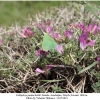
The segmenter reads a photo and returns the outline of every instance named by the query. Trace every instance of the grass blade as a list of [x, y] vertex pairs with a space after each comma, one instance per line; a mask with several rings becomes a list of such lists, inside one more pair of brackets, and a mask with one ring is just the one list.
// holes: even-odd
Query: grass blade
[[84, 69], [79, 72], [78, 74], [80, 74], [93, 67], [97, 64], [98, 64], [98, 61], [97, 61], [93, 63]]
[[87, 9], [89, 9], [100, 21], [100, 18], [96, 13], [98, 9], [100, 12], [100, 9], [96, 7], [89, 4], [87, 4], [85, 5]]
[[55, 82], [64, 81], [66, 79], [61, 79], [63, 80], [41, 80], [39, 81], [46, 82]]

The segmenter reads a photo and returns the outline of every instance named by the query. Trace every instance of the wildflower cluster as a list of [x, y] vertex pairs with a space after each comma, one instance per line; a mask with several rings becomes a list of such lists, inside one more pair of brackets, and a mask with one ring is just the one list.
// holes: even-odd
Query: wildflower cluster
[[35, 34], [33, 33], [35, 32], [31, 31], [30, 27], [26, 27], [28, 28], [23, 28], [19, 31], [22, 31], [20, 32], [19, 33], [22, 38], [31, 37]]
[[[95, 46], [96, 42], [96, 38], [93, 37], [97, 37], [97, 36], [99, 33], [99, 26], [96, 24], [91, 24], [87, 26], [86, 26], [81, 22], [79, 23], [70, 24], [66, 30], [64, 31], [62, 32], [64, 33], [58, 33], [60, 32], [56, 31], [55, 30], [52, 26], [48, 25], [43, 25], [42, 23], [37, 26], [37, 30], [38, 29], [43, 33], [42, 44], [43, 46], [41, 46], [41, 42], [39, 48], [39, 49], [35, 51], [36, 58], [37, 57], [38, 57], [42, 59], [45, 58], [52, 57], [52, 55], [49, 55], [56, 52], [56, 55], [54, 56], [57, 56], [57, 54], [64, 57], [70, 55], [71, 50], [66, 56], [66, 52], [70, 46], [68, 46], [69, 42], [73, 46], [73, 45], [76, 47], [77, 51], [74, 52], [76, 52], [83, 51], [81, 52], [85, 53], [87, 52], [87, 48], [91, 46], [91, 47]], [[36, 34], [38, 34], [29, 27], [25, 27], [27, 28], [22, 28], [18, 30], [19, 35], [22, 39], [27, 38], [31, 38], [32, 36], [34, 39]], [[46, 65], [43, 69], [39, 68], [36, 68], [36, 73], [41, 74], [39, 73], [47, 74], [48, 74], [48, 73], [52, 67], [52, 64], [50, 64]], [[44, 42], [47, 42], [47, 44], [45, 43], [45, 46], [47, 46], [46, 51], [44, 48], [43, 41]], [[4, 43], [2, 39], [0, 39], [0, 45], [3, 45]], [[97, 61], [100, 63], [100, 58], [98, 55]], [[70, 61], [74, 60], [73, 59], [72, 55], [71, 54]], [[45, 38], [47, 40], [44, 40], [44, 36]], [[72, 41], [73, 39], [73, 42], [71, 42], [69, 41]], [[91, 37], [92, 35], [93, 39]], [[76, 43], [75, 45], [73, 44], [75, 43]], [[67, 49], [66, 46], [66, 44], [67, 45]], [[70, 50], [74, 49], [72, 48], [73, 49], [69, 49]], [[45, 35], [46, 33], [46, 37]], [[79, 56], [78, 54], [77, 56]], [[41, 35], [42, 37], [42, 34]]]
[[[47, 34], [51, 37], [57, 42], [57, 46], [55, 48], [62, 56], [67, 53], [65, 53], [66, 51], [64, 46], [66, 45], [61, 45], [66, 41], [67, 41], [67, 45], [70, 41], [70, 40], [74, 40], [78, 42], [79, 46], [79, 49], [85, 53], [87, 52], [87, 48], [90, 46], [95, 46], [96, 42], [96, 41], [94, 38], [92, 41], [90, 35], [92, 35], [96, 36], [99, 32], [99, 26], [95, 24], [90, 24], [89, 26], [85, 26], [84, 24], [80, 22], [81, 23], [76, 24], [72, 24], [68, 26], [70, 27], [64, 32], [63, 33], [62, 35], [57, 32], [54, 32], [54, 31], [53, 27], [49, 26], [45, 26], [44, 30], [41, 23], [40, 27], [39, 25], [41, 32], [44, 32], [42, 33]], [[46, 56], [50, 53], [48, 51], [50, 50], [46, 51], [42, 50], [38, 50], [36, 55], [39, 56], [43, 55]], [[40, 73], [44, 73], [44, 70], [42, 70], [38, 68], [37, 67], [36, 72]], [[75, 32], [77, 30], [79, 30], [79, 34], [77, 33], [76, 35]], [[100, 57], [97, 58], [97, 59], [100, 64]], [[49, 68], [48, 66], [49, 71], [51, 68], [52, 68], [51, 66], [49, 70]], [[76, 44], [77, 48], [78, 48], [78, 47]]]

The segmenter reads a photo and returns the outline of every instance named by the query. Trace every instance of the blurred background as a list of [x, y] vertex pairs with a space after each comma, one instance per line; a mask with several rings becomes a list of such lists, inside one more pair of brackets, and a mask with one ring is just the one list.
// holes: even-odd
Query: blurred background
[[[58, 7], [62, 5], [67, 6], [68, 1], [0, 1], [0, 26], [3, 25], [5, 25], [10, 26], [16, 22], [20, 23], [20, 25], [22, 25], [26, 23], [28, 19], [28, 16], [34, 16], [34, 15], [43, 11], [47, 9], [50, 9], [52, 7]], [[100, 4], [99, 0], [98, 2], [94, 2], [92, 3]]]
[[0, 26], [3, 25], [11, 25], [16, 22], [19, 22], [21, 25], [26, 24], [24, 23], [28, 20], [28, 16], [32, 16], [38, 13], [40, 13], [45, 10], [48, 9], [50, 9], [52, 7], [58, 7], [62, 5], [67, 5], [67, 2], [65, 1], [0, 1]]

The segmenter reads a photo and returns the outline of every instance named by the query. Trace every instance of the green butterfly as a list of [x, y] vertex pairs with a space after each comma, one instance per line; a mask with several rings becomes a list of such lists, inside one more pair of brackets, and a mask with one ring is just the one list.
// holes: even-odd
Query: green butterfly
[[53, 49], [57, 46], [57, 44], [53, 38], [51, 37], [46, 33], [45, 33], [43, 37], [43, 39], [42, 46], [43, 50], [47, 51]]

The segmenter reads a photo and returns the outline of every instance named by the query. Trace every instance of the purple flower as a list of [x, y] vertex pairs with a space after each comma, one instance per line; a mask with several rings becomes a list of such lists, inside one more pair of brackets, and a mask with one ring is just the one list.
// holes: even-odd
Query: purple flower
[[90, 33], [97, 34], [98, 33], [98, 29], [99, 29], [97, 25], [96, 24], [92, 25], [94, 24], [90, 24], [86, 29], [86, 27], [81, 21], [78, 26], [79, 26], [79, 27], [82, 31], [82, 33], [85, 32], [88, 34]]
[[70, 30], [66, 30], [65, 34], [64, 32], [65, 37], [69, 39], [73, 38], [73, 32]]
[[29, 27], [25, 28], [22, 28], [23, 33], [18, 33], [20, 34], [22, 38], [31, 37], [34, 35], [34, 31], [33, 33]]
[[42, 23], [38, 23], [40, 24], [38, 25], [42, 33], [44, 33], [43, 28], [43, 27]]
[[98, 32], [98, 27], [95, 23], [93, 26], [91, 23], [87, 29], [87, 33], [93, 33], [95, 36]]
[[80, 41], [80, 48], [85, 51], [87, 46], [87, 45], [86, 41]]
[[88, 34], [86, 33], [85, 33], [81, 34], [81, 36], [79, 37], [79, 41], [82, 42], [83, 41], [87, 41], [88, 39]]
[[22, 38], [26, 38], [26, 35], [22, 33], [19, 32], [19, 34], [20, 34]]
[[89, 42], [85, 41], [81, 41], [80, 44], [80, 48], [85, 51], [86, 49], [86, 47], [95, 45], [95, 40], [93, 40]]
[[85, 51], [88, 46], [92, 46], [95, 45], [95, 40], [93, 40], [89, 41], [88, 38], [88, 34], [87, 33], [81, 34], [80, 38], [79, 36], [80, 48]]
[[33, 33], [29, 27], [22, 30], [24, 30], [24, 35], [30, 37], [34, 35], [34, 31]]
[[86, 27], [85, 26], [81, 21], [78, 25], [78, 27], [83, 31], [81, 32], [85, 32]]
[[50, 65], [46, 65], [42, 71], [40, 68], [38, 68], [34, 71], [36, 71], [36, 73], [42, 74], [40, 73], [48, 74], [52, 67], [53, 67], [51, 63]]
[[3, 41], [4, 40], [0, 39], [0, 45], [3, 45]]
[[56, 50], [61, 54], [63, 54], [64, 50], [63, 51], [63, 46], [61, 45], [57, 45]]
[[38, 51], [37, 49], [36, 56], [42, 56], [46, 57], [49, 53], [46, 51], [39, 49]]
[[45, 30], [47, 33], [52, 33], [53, 32], [53, 28], [49, 26], [47, 26], [46, 25]]
[[52, 65], [52, 64], [46, 66], [45, 65], [44, 70], [47, 74], [49, 70], [50, 71], [53, 66]]
[[87, 29], [87, 33], [90, 33], [93, 27], [93, 26], [94, 25], [90, 24]]
[[97, 60], [100, 65], [100, 55], [97, 59]]
[[96, 40], [95, 42], [95, 40], [91, 40], [91, 41], [87, 43], [87, 46], [91, 46], [95, 45]]
[[36, 73], [44, 73], [44, 71], [38, 68], [34, 71], [36, 71]]
[[58, 41], [62, 40], [64, 38], [58, 33], [54, 33], [53, 32], [52, 37]]
[[99, 29], [97, 25], [95, 23], [94, 27], [93, 27], [91, 32], [94, 34], [97, 34], [98, 33], [98, 29]]

